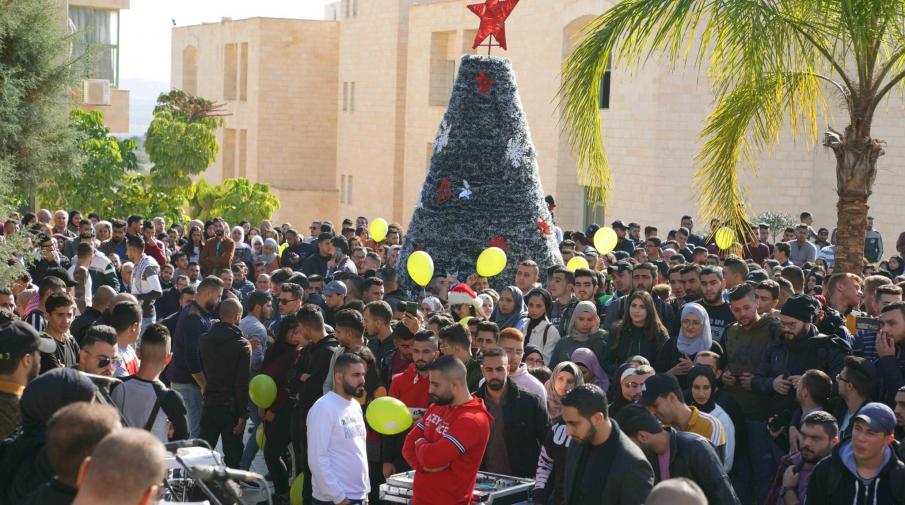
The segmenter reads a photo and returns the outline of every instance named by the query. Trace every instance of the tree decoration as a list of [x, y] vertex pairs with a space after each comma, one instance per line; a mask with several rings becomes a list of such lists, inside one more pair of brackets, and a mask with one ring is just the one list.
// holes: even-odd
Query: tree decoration
[[549, 225], [542, 219], [538, 219], [537, 222], [537, 226], [541, 236], [545, 236], [549, 234], [550, 234], [551, 229]]
[[474, 78], [478, 83], [480, 93], [487, 95], [491, 86], [497, 81], [490, 78], [482, 71]]
[[449, 141], [450, 127], [444, 118], [439, 127], [437, 135], [433, 144], [433, 153], [436, 154], [442, 151]]
[[502, 49], [507, 50], [505, 27], [505, 22], [520, 0], [487, 0], [481, 4], [471, 4], [466, 7], [480, 17], [480, 25], [478, 31], [474, 40], [473, 49], [479, 47], [484, 40], [490, 36], [491, 40], [488, 44], [488, 55], [494, 36]]
[[[522, 260], [531, 259], [538, 263], [542, 276], [550, 266], [563, 264], [551, 227], [553, 221], [545, 202], [534, 149], [509, 59], [467, 55], [462, 58], [447, 110], [440, 124], [439, 132], [452, 131], [444, 147], [433, 152], [422, 188], [421, 206], [415, 205], [397, 267], [403, 290], [419, 294], [422, 290], [406, 273], [407, 257], [422, 243], [434, 260], [436, 271], [459, 272], [458, 279], [464, 279], [476, 272], [476, 260], [486, 248], [497, 247], [510, 258], [503, 270], [489, 280], [496, 290], [513, 283], [517, 266]], [[493, 93], [482, 95], [474, 77], [483, 74], [494, 78]], [[546, 233], [539, 233], [538, 220], [547, 226]], [[452, 187], [461, 198], [450, 198]], [[507, 157], [507, 151], [518, 153]]]

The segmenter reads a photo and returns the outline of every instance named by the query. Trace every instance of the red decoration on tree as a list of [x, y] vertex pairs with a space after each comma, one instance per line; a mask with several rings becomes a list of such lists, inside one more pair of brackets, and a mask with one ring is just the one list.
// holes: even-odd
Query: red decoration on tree
[[485, 0], [484, 4], [472, 4], [467, 6], [469, 10], [475, 13], [481, 20], [480, 25], [473, 44], [473, 49], [477, 48], [488, 36], [495, 37], [502, 49], [507, 50], [505, 28], [505, 22], [520, 0]]
[[542, 219], [538, 219], [537, 222], [537, 226], [539, 230], [541, 236], [545, 236], [549, 234], [551, 230], [550, 226]]
[[447, 202], [451, 198], [452, 194], [451, 187], [451, 183], [449, 177], [443, 177], [437, 185], [437, 193], [436, 200], [437, 204], [442, 204]]
[[483, 94], [488, 94], [490, 86], [497, 82], [493, 79], [488, 78], [486, 74], [482, 71], [474, 78], [478, 83], [479, 87], [479, 91]]
[[509, 246], [505, 238], [501, 236], [497, 235], [485, 244], [488, 247], [497, 247], [504, 251], [504, 252], [508, 252]]

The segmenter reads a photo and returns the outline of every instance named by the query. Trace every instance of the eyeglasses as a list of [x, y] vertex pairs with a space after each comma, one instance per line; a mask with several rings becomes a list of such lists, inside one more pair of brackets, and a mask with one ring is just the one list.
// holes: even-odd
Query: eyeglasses
[[112, 364], [118, 365], [123, 362], [122, 358], [118, 357], [114, 357], [100, 356], [98, 360], [98, 368], [106, 368]]
[[624, 384], [627, 386], [633, 388], [641, 387], [643, 384], [644, 383], [634, 382], [628, 382]]
[[836, 375], [836, 381], [839, 382], [841, 381], [842, 382], [850, 383], [850, 381], [840, 375], [842, 374], [840, 373]]
[[298, 298], [294, 298], [292, 299], [279, 299], [279, 303], [282, 305], [285, 305], [299, 300]]
[[681, 321], [681, 324], [685, 326], [697, 327], [702, 325], [702, 322], [697, 320], [692, 320], [686, 319]]

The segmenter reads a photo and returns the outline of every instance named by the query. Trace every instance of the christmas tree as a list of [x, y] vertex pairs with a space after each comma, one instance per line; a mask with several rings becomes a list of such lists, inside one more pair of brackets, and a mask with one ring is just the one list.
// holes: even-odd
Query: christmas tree
[[436, 272], [455, 274], [463, 281], [476, 270], [476, 259], [486, 247], [496, 246], [507, 252], [507, 268], [489, 281], [496, 290], [513, 283], [518, 263], [529, 258], [538, 263], [542, 277], [549, 266], [563, 264], [555, 239], [552, 217], [546, 206], [538, 170], [536, 155], [510, 61], [499, 57], [465, 55], [462, 59], [448, 108], [439, 126], [428, 173], [411, 220], [398, 266], [405, 290], [412, 292], [420, 290], [408, 277], [405, 266], [407, 258], [414, 251], [423, 250], [433, 257]]

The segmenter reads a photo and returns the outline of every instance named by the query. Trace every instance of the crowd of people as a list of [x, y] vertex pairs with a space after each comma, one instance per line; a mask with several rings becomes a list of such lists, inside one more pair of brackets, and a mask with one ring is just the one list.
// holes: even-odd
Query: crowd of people
[[[513, 280], [436, 273], [423, 294], [401, 291], [397, 266], [404, 230], [394, 224], [380, 243], [370, 238], [367, 218], [312, 222], [308, 229], [241, 222], [231, 228], [223, 219], [177, 223], [131, 215], [125, 221], [71, 211], [41, 211], [7, 218], [2, 237], [26, 236], [34, 253], [17, 259], [28, 271], [0, 290], [0, 483], [0, 504], [154, 503], [165, 472], [163, 443], [199, 437], [220, 450], [228, 467], [248, 470], [260, 450], [279, 503], [289, 503], [290, 485], [302, 474], [304, 504], [379, 504], [379, 485], [392, 475], [414, 470], [413, 499], [415, 505], [468, 504], [479, 471], [535, 480], [532, 500], [536, 505], [621, 504], [905, 504], [905, 452], [898, 442], [905, 434], [905, 305], [902, 255], [883, 258], [882, 238], [872, 229], [866, 237], [863, 275], [833, 271], [834, 247], [829, 229], [813, 230], [810, 213], [773, 244], [769, 227], [761, 224], [734, 254], [719, 250], [710, 233], [698, 234], [689, 215], [662, 238], [656, 227], [613, 221], [619, 241], [613, 251], [602, 253], [592, 247], [597, 224], [582, 232], [555, 230], [563, 260], [584, 256], [590, 268], [540, 270], [532, 258], [520, 258]], [[363, 420], [369, 403], [386, 395], [402, 401], [414, 417], [413, 427], [397, 435], [379, 435]], [[249, 382], [264, 373], [278, 386], [274, 402], [262, 409], [249, 399]], [[256, 435], [261, 425], [266, 442], [260, 448]], [[896, 249], [905, 254], [905, 233]]]

